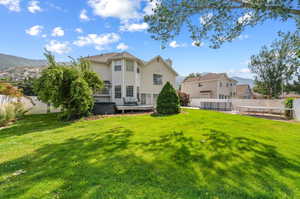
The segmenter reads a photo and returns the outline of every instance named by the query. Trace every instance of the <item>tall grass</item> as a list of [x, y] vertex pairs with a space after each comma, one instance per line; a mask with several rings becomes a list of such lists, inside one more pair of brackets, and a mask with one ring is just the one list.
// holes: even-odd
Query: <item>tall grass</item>
[[27, 111], [25, 110], [24, 105], [20, 102], [14, 102], [6, 104], [1, 107], [0, 108], [0, 127], [3, 126], [5, 126], [12, 122], [16, 121], [15, 120], [23, 117]]

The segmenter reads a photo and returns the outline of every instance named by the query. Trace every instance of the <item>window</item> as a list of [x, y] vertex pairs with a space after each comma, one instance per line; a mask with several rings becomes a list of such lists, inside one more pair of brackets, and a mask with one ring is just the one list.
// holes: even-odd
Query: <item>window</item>
[[122, 62], [120, 59], [119, 61], [115, 61], [114, 70], [115, 71], [121, 71], [122, 69]]
[[137, 73], [140, 73], [140, 69], [141, 68], [137, 67]]
[[133, 72], [134, 70], [134, 62], [132, 61], [126, 60], [126, 71], [128, 71]]
[[140, 87], [137, 87], [137, 99], [139, 103], [140, 100]]
[[162, 85], [163, 84], [162, 79], [162, 75], [157, 74], [153, 74], [153, 84], [156, 85]]
[[222, 87], [222, 82], [220, 82], [220, 87]]
[[126, 97], [133, 97], [134, 87], [135, 86], [127, 86], [126, 89]]
[[121, 98], [122, 96], [121, 85], [117, 85], [119, 86], [115, 86], [115, 98]]
[[226, 87], [229, 87], [229, 85], [230, 84], [226, 83]]
[[109, 95], [110, 93], [111, 85], [110, 81], [104, 81], [104, 87], [101, 89], [100, 94], [105, 95]]

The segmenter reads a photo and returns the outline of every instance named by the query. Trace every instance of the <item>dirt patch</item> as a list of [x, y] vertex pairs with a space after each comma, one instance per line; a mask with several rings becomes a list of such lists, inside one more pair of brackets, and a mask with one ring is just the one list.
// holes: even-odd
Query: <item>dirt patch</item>
[[129, 113], [131, 112], [127, 113], [121, 114], [116, 114], [100, 115], [96, 115], [90, 116], [85, 118], [85, 120], [98, 120], [106, 118], [114, 117], [127, 116], [135, 116], [146, 115], [150, 115], [154, 113], [155, 112], [140, 112], [142, 113], [133, 112]]

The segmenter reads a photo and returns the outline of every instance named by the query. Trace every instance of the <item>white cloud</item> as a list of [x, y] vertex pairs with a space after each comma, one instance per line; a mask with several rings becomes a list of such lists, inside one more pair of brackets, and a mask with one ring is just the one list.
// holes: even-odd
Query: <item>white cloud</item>
[[44, 34], [43, 33], [42, 38], [46, 38], [47, 36], [48, 35]]
[[26, 32], [26, 33], [32, 36], [37, 36], [42, 32], [43, 26], [37, 25], [34, 26], [24, 31]]
[[232, 69], [227, 72], [229, 76], [237, 76], [245, 78], [253, 78], [253, 73], [251, 73], [251, 71], [247, 68], [243, 68], [241, 69]]
[[123, 51], [129, 48], [128, 45], [127, 45], [123, 43], [119, 43], [117, 47], [118, 50], [122, 50]]
[[241, 35], [237, 38], [240, 40], [244, 40], [249, 38], [249, 35], [245, 34], [246, 35]]
[[75, 32], [79, 33], [83, 33], [83, 30], [81, 28], [77, 28], [76, 27]]
[[149, 27], [147, 23], [143, 22], [145, 23], [139, 23], [141, 24], [136, 23], [130, 24], [127, 23], [121, 26], [120, 29], [122, 31], [126, 31], [133, 32], [142, 31], [148, 29], [148, 27]]
[[71, 47], [69, 46], [69, 42], [60, 42], [55, 40], [51, 40], [50, 43], [45, 46], [45, 48], [49, 51], [54, 52], [59, 54], [63, 54], [67, 53], [71, 51]]
[[244, 61], [240, 63], [240, 64], [248, 66], [251, 62], [251, 61], [252, 60], [248, 59]]
[[173, 41], [169, 43], [169, 46], [173, 48], [184, 47], [187, 45], [183, 43], [184, 44], [180, 44], [175, 41]]
[[124, 20], [132, 19], [141, 17], [139, 13], [138, 14], [138, 10], [140, 6], [141, 0], [88, 0], [88, 4], [93, 10], [94, 14], [99, 16], [102, 17], [115, 17]]
[[83, 10], [81, 10], [79, 17], [82, 21], [89, 21], [90, 19], [88, 15], [87, 16], [87, 12], [84, 8]]
[[60, 27], [55, 27], [52, 31], [52, 36], [57, 37], [65, 36], [64, 35], [64, 30]]
[[120, 36], [118, 34], [114, 33], [106, 33], [108, 34], [103, 34], [99, 35], [95, 34], [89, 34], [86, 36], [79, 36], [77, 40], [73, 42], [73, 44], [80, 47], [84, 46], [91, 45], [95, 46], [95, 49], [99, 50], [103, 50], [104, 49], [109, 45], [113, 43], [117, 42], [120, 40]]
[[199, 19], [201, 24], [204, 25], [205, 25], [212, 19], [213, 15], [214, 14], [210, 13], [204, 16], [201, 16]]
[[2, 5], [6, 7], [11, 11], [19, 12], [21, 10], [20, 7], [20, 0], [0, 0], [0, 5]]
[[246, 13], [242, 16], [238, 18], [238, 23], [241, 24], [245, 24], [249, 23], [249, 22], [252, 18], [253, 17], [253, 13], [252, 12], [248, 12]]
[[175, 48], [180, 47], [180, 46], [176, 41], [172, 41], [169, 45], [170, 47]]
[[30, 1], [27, 8], [29, 12], [33, 13], [40, 12], [42, 11], [41, 7], [39, 5], [40, 2], [35, 0], [31, 0], [33, 1]]
[[69, 11], [65, 9], [54, 4], [49, 2], [45, 2], [45, 4], [46, 4], [50, 7], [59, 11], [65, 12]]

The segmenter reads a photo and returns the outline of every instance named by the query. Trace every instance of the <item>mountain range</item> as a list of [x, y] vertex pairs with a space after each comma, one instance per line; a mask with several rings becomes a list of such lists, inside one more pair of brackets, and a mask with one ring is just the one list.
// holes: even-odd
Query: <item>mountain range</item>
[[0, 53], [0, 71], [4, 69], [20, 67], [39, 67], [47, 65], [47, 61], [45, 60], [39, 60], [29, 59], [21, 57], [14, 56]]

